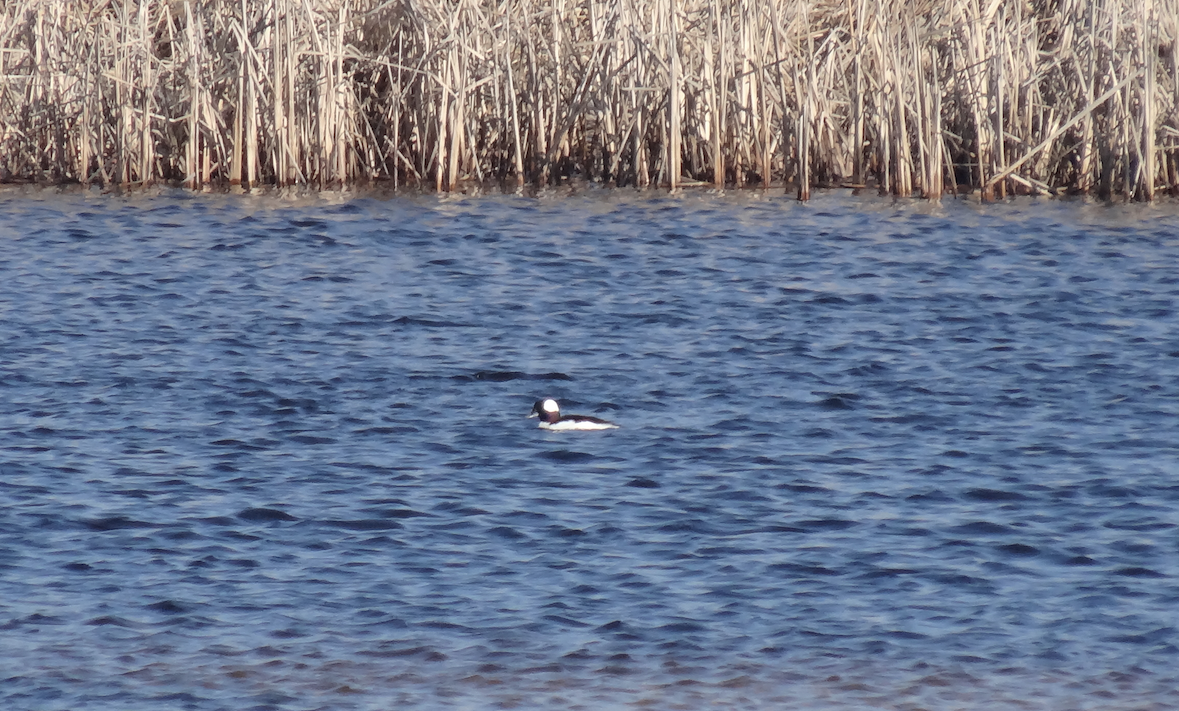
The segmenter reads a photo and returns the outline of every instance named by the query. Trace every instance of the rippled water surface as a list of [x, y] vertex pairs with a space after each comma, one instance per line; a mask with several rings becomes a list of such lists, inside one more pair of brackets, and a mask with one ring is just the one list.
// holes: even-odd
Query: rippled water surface
[[[265, 198], [168, 193], [131, 198], [19, 192], [0, 193], [0, 692], [3, 709], [743, 709], [1170, 709], [1179, 706], [1179, 208], [1029, 200], [986, 206], [948, 199], [939, 205], [827, 193], [807, 204], [763, 194], [592, 192], [541, 197]], [[540, 396], [623, 425], [608, 432], [547, 433], [523, 417]]]

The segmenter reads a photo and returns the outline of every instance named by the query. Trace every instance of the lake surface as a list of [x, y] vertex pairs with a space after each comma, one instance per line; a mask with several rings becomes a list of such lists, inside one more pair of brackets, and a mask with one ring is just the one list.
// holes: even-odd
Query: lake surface
[[[0, 194], [0, 704], [8, 710], [449, 709], [1175, 709], [1179, 697], [1179, 207], [1023, 199], [993, 206], [947, 199], [939, 205], [829, 192], [804, 205], [775, 194], [575, 191], [541, 196], [255, 197], [164, 192], [134, 197], [11, 190]], [[571, 412], [610, 418], [620, 430], [546, 433], [525, 417], [536, 398], [552, 396]]]

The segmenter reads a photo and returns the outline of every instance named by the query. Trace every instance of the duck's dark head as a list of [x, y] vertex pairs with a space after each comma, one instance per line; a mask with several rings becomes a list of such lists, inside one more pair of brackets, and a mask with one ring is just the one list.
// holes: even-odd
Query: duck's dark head
[[539, 417], [543, 422], [550, 423], [557, 422], [560, 418], [560, 413], [559, 406], [556, 400], [552, 399], [544, 399], [536, 401], [529, 417]]

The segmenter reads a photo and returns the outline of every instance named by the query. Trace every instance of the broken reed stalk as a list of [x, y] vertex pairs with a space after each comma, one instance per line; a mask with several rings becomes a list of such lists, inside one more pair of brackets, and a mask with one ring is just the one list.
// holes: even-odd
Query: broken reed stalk
[[918, 193], [932, 199], [971, 185], [985, 198], [1013, 193], [1077, 191], [1150, 200], [1160, 191], [1179, 192], [1179, 0], [752, 0], [154, 0], [65, 3], [54, 0], [16, 0], [0, 5], [0, 180], [124, 184], [169, 181], [197, 188], [211, 184], [338, 186], [377, 180], [454, 190], [466, 181], [492, 179], [543, 184], [578, 178], [618, 185], [789, 185], [804, 199], [813, 186], [865, 183], [898, 195]]

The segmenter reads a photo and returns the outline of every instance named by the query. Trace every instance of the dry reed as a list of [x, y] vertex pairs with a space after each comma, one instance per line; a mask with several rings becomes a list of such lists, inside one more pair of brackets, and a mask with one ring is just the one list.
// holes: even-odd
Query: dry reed
[[1179, 0], [416, 0], [14, 0], [0, 4], [0, 180], [116, 184], [170, 181], [194, 187], [222, 184], [331, 186], [376, 180], [451, 189], [466, 181], [504, 180], [542, 184], [577, 178], [619, 185], [790, 185], [805, 200], [812, 186], [864, 183], [901, 196], [977, 188], [986, 199], [1012, 193], [1076, 191], [1151, 200], [1159, 191], [1179, 192]]

